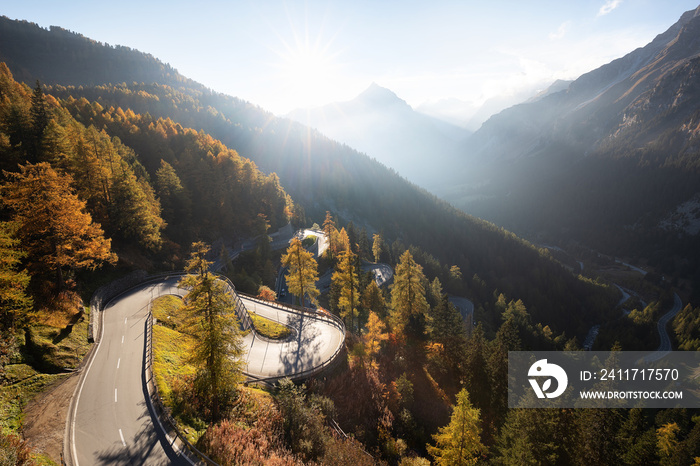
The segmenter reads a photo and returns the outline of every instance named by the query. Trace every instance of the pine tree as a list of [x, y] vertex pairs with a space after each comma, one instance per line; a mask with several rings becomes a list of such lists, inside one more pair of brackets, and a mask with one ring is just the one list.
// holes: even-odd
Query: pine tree
[[160, 167], [156, 172], [155, 185], [156, 193], [160, 202], [164, 220], [169, 224], [167, 230], [170, 238], [187, 238], [191, 229], [192, 203], [190, 198], [175, 170], [172, 166], [162, 159]]
[[576, 433], [573, 410], [552, 408], [533, 409], [520, 408], [509, 410], [506, 422], [501, 430], [492, 463], [498, 465], [518, 466], [525, 465], [567, 465], [575, 463], [576, 454], [573, 447], [575, 443]]
[[371, 279], [362, 292], [361, 299], [361, 304], [366, 313], [375, 312], [380, 318], [385, 319], [387, 315], [387, 306], [381, 290], [374, 279]]
[[3, 203], [12, 210], [19, 225], [18, 236], [27, 251], [34, 270], [52, 270], [56, 275], [57, 292], [64, 286], [63, 269], [95, 269], [105, 262], [116, 262], [116, 255], [110, 251], [111, 241], [104, 238], [102, 230], [98, 224], [93, 223], [90, 215], [85, 212], [85, 204], [71, 191], [72, 179], [69, 175], [61, 174], [52, 169], [46, 162], [33, 165], [20, 166], [20, 173], [4, 173], [9, 179], [2, 187]]
[[319, 292], [315, 284], [318, 279], [317, 263], [312, 254], [304, 249], [299, 238], [293, 238], [287, 251], [282, 257], [281, 261], [284, 266], [288, 268], [286, 279], [289, 291], [297, 297], [303, 306], [307, 297], [313, 302], [315, 302]]
[[336, 249], [337, 231], [335, 224], [330, 212], [326, 210], [326, 216], [322, 226], [325, 235], [327, 239], [328, 243], [327, 253], [330, 259], [333, 260]]
[[32, 95], [31, 102], [30, 112], [32, 127], [32, 143], [30, 158], [31, 161], [39, 161], [41, 157], [42, 142], [45, 130], [49, 124], [48, 107], [40, 82], [37, 79], [35, 88]]
[[383, 245], [383, 239], [381, 234], [374, 234], [373, 237], [372, 253], [373, 253], [375, 263], [378, 263], [380, 261]]
[[24, 326], [28, 321], [28, 315], [32, 308], [33, 301], [26, 291], [30, 280], [28, 273], [24, 270], [18, 270], [25, 253], [18, 248], [19, 242], [14, 236], [17, 225], [5, 222], [0, 222], [0, 331], [4, 334], [11, 334], [15, 328]]
[[427, 446], [428, 451], [435, 460], [436, 464], [450, 466], [472, 465], [476, 464], [487, 449], [481, 442], [480, 435], [481, 431], [479, 415], [479, 409], [473, 408], [469, 400], [469, 392], [463, 388], [457, 396], [457, 402], [448, 425], [439, 429], [438, 433], [433, 436], [436, 444]]
[[185, 269], [189, 274], [180, 281], [179, 286], [190, 290], [185, 298], [185, 311], [189, 316], [187, 330], [194, 338], [195, 344], [190, 360], [198, 369], [195, 378], [195, 391], [208, 402], [211, 421], [220, 421], [222, 408], [231, 398], [237, 384], [241, 381], [242, 357], [245, 351], [240, 333], [240, 329], [233, 302], [233, 298], [226, 290], [225, 284], [209, 271], [211, 263], [205, 259], [210, 248], [202, 242], [192, 244], [192, 253]]
[[415, 262], [411, 253], [407, 250], [402, 254], [394, 276], [394, 282], [391, 292], [391, 309], [390, 320], [394, 333], [402, 335], [410, 324], [412, 333], [421, 332], [419, 323], [428, 311], [429, 307], [426, 297], [425, 284], [427, 280], [424, 275], [421, 266]]
[[467, 341], [464, 321], [459, 313], [450, 302], [447, 295], [445, 294], [439, 297], [439, 302], [433, 309], [430, 315], [429, 324], [428, 328], [431, 341], [440, 344], [443, 349], [442, 355], [453, 374], [459, 374], [460, 365], [464, 362], [466, 350]]
[[332, 281], [338, 285], [340, 290], [338, 305], [341, 311], [341, 316], [345, 319], [349, 319], [349, 327], [351, 331], [355, 331], [354, 319], [358, 314], [358, 308], [360, 299], [360, 295], [358, 291], [358, 276], [357, 269], [355, 265], [355, 255], [351, 250], [347, 250], [340, 253], [338, 264], [335, 271], [332, 276]]

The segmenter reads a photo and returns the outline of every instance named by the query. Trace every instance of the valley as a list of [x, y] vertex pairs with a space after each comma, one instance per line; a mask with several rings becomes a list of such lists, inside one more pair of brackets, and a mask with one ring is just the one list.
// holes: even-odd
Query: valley
[[[687, 464], [700, 456], [700, 424], [696, 409], [521, 410], [508, 407], [508, 353], [515, 351], [646, 351], [655, 363], [671, 350], [700, 350], [700, 236], [698, 232], [698, 87], [700, 8], [690, 11], [645, 46], [491, 116], [473, 131], [420, 112], [388, 88], [374, 83], [351, 100], [277, 116], [251, 102], [205, 87], [144, 51], [100, 42], [68, 30], [0, 17], [0, 264], [4, 279], [0, 281], [0, 398], [8, 407], [1, 419], [0, 453], [38, 457], [43, 464], [58, 464], [55, 445], [41, 457], [42, 436], [54, 436], [63, 426], [24, 430], [23, 413], [36, 413], [43, 402], [40, 388], [74, 370], [82, 377], [67, 421], [71, 463], [179, 461], [178, 452], [158, 426], [145, 377], [147, 318], [156, 295], [195, 293], [154, 325], [158, 359], [153, 376], [167, 413], [190, 443], [219, 464], [444, 464], [458, 412], [472, 433], [465, 462], [503, 465], [548, 458], [548, 464]], [[136, 276], [176, 276], [189, 270], [189, 283], [176, 291], [174, 277], [124, 293], [101, 313], [104, 290]], [[287, 329], [270, 336], [230, 323], [251, 318], [247, 311]], [[235, 287], [235, 295], [218, 290], [208, 270], [220, 271]], [[94, 318], [103, 316], [107, 338], [93, 341]], [[132, 383], [118, 375], [129, 370]]]

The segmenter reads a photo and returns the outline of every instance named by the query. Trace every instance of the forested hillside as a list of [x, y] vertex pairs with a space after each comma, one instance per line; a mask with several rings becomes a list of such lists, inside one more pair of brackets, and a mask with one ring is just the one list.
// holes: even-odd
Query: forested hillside
[[[136, 66], [133, 79], [111, 80], [95, 86], [88, 86], [102, 78], [100, 73], [93, 74], [80, 86], [66, 86], [62, 68], [77, 65], [72, 61], [73, 41], [90, 41], [77, 35], [66, 36], [65, 31], [52, 34], [34, 25], [22, 23], [23, 39], [33, 43], [24, 54], [12, 56], [16, 69], [29, 69], [41, 57], [32, 51], [55, 47], [58, 54], [67, 53], [65, 61], [59, 60], [54, 75], [46, 76], [47, 92], [60, 101], [79, 122], [116, 137], [135, 151], [147, 174], [155, 181], [161, 158], [173, 168], [186, 190], [194, 194], [201, 189], [183, 156], [170, 154], [188, 140], [185, 127], [203, 131], [243, 156], [251, 159], [263, 172], [276, 174], [281, 185], [303, 209], [295, 208], [295, 218], [320, 222], [328, 209], [344, 222], [351, 221], [371, 232], [382, 232], [387, 241], [418, 247], [444, 264], [459, 266], [467, 280], [464, 289], [471, 294], [500, 291], [513, 298], [522, 299], [537, 321], [546, 322], [558, 330], [582, 336], [591, 322], [599, 321], [615, 301], [596, 291], [596, 286], [563, 272], [559, 265], [516, 237], [489, 224], [464, 214], [408, 182], [381, 164], [300, 124], [278, 118], [242, 100], [216, 93], [185, 80], [178, 80], [174, 88], [169, 77], [153, 82], [134, 82], [142, 76], [143, 65]], [[110, 59], [122, 70], [131, 70], [144, 54], [134, 51], [129, 54], [114, 54], [114, 48], [104, 46], [86, 48], [81, 66], [95, 66], [104, 59]], [[215, 208], [201, 191], [201, 202], [192, 204], [199, 217], [189, 224], [194, 229], [211, 232], [209, 222], [231, 222], [233, 216], [206, 210]], [[218, 229], [229, 241], [246, 234], [228, 227]], [[272, 226], [279, 225], [280, 215], [264, 212]], [[164, 212], [166, 222], [173, 225], [182, 220]], [[475, 274], [484, 285], [474, 286], [471, 279]], [[238, 205], [226, 204], [231, 209], [251, 208]], [[206, 182], [206, 192], [218, 184]], [[163, 65], [154, 61], [154, 74]]]

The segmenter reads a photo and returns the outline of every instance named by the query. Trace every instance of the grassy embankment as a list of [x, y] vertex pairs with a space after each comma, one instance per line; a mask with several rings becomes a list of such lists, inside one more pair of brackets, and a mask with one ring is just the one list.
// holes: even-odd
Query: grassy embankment
[[[91, 346], [87, 339], [87, 330], [89, 319], [89, 310], [83, 313], [79, 312], [79, 300], [76, 295], [68, 293], [58, 298], [51, 309], [40, 310], [35, 317], [30, 330], [31, 341], [27, 342], [26, 333], [21, 332], [16, 335], [19, 350], [11, 356], [10, 363], [5, 366], [5, 379], [0, 381], [0, 429], [4, 433], [18, 432], [22, 428], [24, 421], [24, 410], [28, 402], [52, 385], [59, 382], [69, 376], [70, 371], [76, 369]], [[51, 465], [56, 463], [44, 456], [34, 456], [37, 464]]]
[[[166, 406], [173, 407], [172, 390], [174, 382], [195, 373], [195, 368], [187, 362], [188, 358], [193, 346], [193, 339], [184, 332], [186, 317], [183, 311], [183, 304], [181, 298], [174, 296], [162, 296], [154, 301], [152, 310], [157, 322], [153, 329], [154, 375], [159, 393]], [[259, 333], [268, 338], [275, 339], [286, 338], [291, 331], [286, 327], [257, 315], [250, 313], [252, 319]], [[173, 412], [175, 420], [190, 442], [194, 444], [205, 431], [206, 425], [196, 420], [186, 419], [179, 416], [177, 412]]]

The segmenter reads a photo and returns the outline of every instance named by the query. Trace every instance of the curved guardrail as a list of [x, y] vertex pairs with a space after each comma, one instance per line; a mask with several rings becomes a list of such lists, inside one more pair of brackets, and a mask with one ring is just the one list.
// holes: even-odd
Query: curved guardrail
[[181, 452], [188, 456], [189, 462], [200, 461], [207, 465], [216, 466], [220, 466], [199, 450], [187, 440], [186, 436], [180, 430], [171, 415], [169, 408], [164, 405], [159, 394], [152, 368], [153, 362], [153, 345], [152, 341], [153, 329], [153, 317], [151, 304], [149, 304], [149, 308], [146, 320], [145, 329], [146, 359], [144, 366], [144, 374], [151, 403], [157, 410], [159, 422], [165, 421], [185, 448], [181, 449]]
[[[326, 312], [321, 312], [317, 310], [283, 303], [267, 301], [244, 293], [237, 293], [250, 300], [254, 301], [289, 312], [324, 321], [330, 323], [339, 329], [342, 333], [344, 342], [346, 328], [342, 319], [336, 315]], [[312, 377], [326, 370], [333, 365], [344, 348], [342, 341], [331, 356], [316, 367], [292, 374], [288, 374], [276, 376], [260, 377], [244, 372], [245, 375], [254, 382], [269, 383], [277, 381], [286, 378], [297, 381]]]
[[[192, 445], [178, 428], [168, 409], [163, 404], [157, 389], [152, 369], [153, 359], [152, 331], [153, 327], [153, 318], [151, 306], [149, 306], [145, 327], [146, 360], [144, 366], [144, 374], [151, 403], [154, 408], [158, 410], [158, 420], [163, 419], [185, 448], [181, 449], [191, 461], [195, 461], [210, 465], [218, 465]], [[96, 291], [91, 300], [90, 324], [88, 338], [98, 343], [103, 310], [113, 299], [126, 292], [139, 286], [172, 277], [183, 276], [185, 272], [171, 272], [149, 275], [142, 271], [137, 271]], [[217, 277], [226, 283], [228, 291], [234, 300], [236, 313], [243, 329], [251, 329], [256, 334], [254, 325], [240, 296], [277, 308], [327, 322], [341, 330], [344, 342], [345, 332], [345, 324], [338, 316], [303, 307], [262, 300], [256, 297], [237, 292], [232, 282], [225, 276], [217, 273]], [[333, 355], [314, 368], [297, 373], [268, 377], [258, 377], [253, 374], [242, 372], [250, 381], [265, 383], [270, 383], [286, 378], [299, 381], [316, 375], [331, 367], [344, 347], [341, 341]], [[67, 419], [66, 438], [70, 437], [69, 432], [71, 428], [71, 408]], [[69, 464], [73, 464], [71, 453], [63, 457], [69, 459]], [[67, 448], [64, 441], [64, 453]], [[71, 407], [75, 401], [73, 396]], [[165, 426], [161, 425], [164, 431]]]

